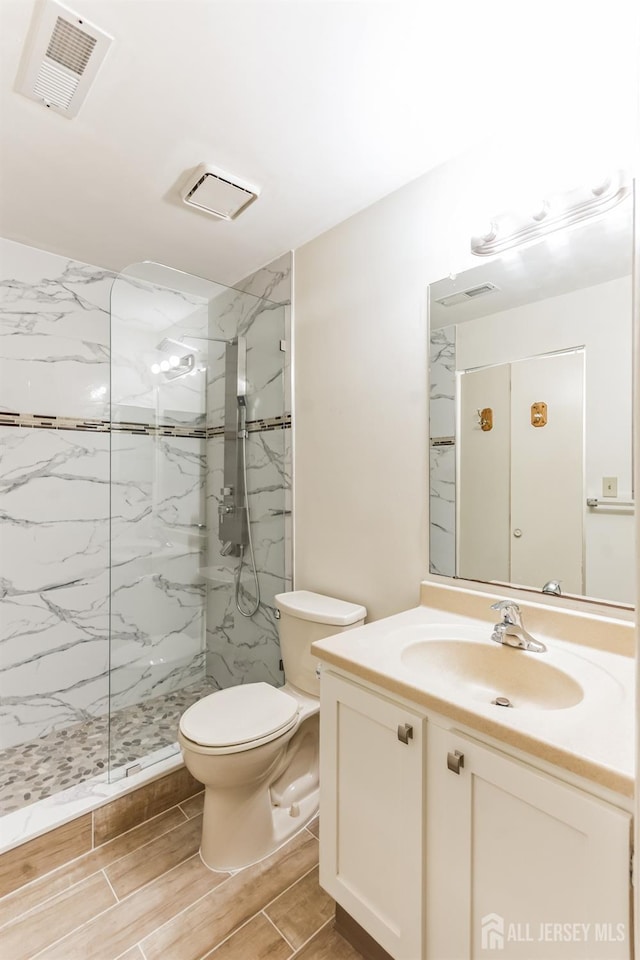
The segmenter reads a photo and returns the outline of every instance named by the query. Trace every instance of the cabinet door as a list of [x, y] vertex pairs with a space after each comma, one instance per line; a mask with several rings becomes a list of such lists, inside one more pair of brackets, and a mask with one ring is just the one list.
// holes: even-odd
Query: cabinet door
[[[321, 679], [320, 882], [336, 901], [396, 960], [422, 960], [423, 899], [423, 717], [394, 702], [324, 671]], [[408, 724], [406, 743], [400, 739]]]
[[[427, 799], [427, 905], [426, 928], [427, 958], [448, 960], [501, 958], [505, 960], [547, 960], [551, 958], [591, 960], [630, 958], [631, 950], [629, 903], [630, 814], [472, 740], [429, 723], [428, 742]], [[458, 774], [448, 769], [448, 755], [463, 754], [463, 763]]]

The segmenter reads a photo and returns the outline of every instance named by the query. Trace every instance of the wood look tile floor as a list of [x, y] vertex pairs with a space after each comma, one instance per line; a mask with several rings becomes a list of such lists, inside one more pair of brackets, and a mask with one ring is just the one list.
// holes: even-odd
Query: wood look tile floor
[[206, 960], [362, 960], [362, 956], [333, 929], [334, 903], [318, 885], [318, 823], [313, 822], [268, 859], [232, 874], [208, 871], [201, 862], [198, 853], [201, 824], [202, 794], [186, 801], [0, 899], [0, 958], [9, 960]]

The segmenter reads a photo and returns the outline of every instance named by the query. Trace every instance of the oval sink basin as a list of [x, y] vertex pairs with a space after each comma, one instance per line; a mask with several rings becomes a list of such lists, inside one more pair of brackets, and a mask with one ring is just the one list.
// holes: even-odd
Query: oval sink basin
[[[463, 688], [466, 693], [489, 704], [497, 698], [506, 698], [514, 708], [533, 708], [541, 710], [565, 709], [576, 705], [582, 701], [584, 694], [583, 687], [568, 674], [543, 660], [544, 654], [530, 654], [504, 645], [481, 643], [460, 639], [435, 639], [410, 643], [401, 653], [402, 663], [416, 673], [427, 674], [450, 687]], [[495, 710], [505, 710], [509, 707], [496, 705]]]

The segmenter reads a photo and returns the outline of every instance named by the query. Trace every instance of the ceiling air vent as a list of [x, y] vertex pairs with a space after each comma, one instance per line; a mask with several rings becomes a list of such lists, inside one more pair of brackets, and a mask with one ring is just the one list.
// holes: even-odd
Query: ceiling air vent
[[112, 41], [112, 37], [88, 22], [84, 18], [53, 0], [45, 0], [44, 6], [37, 9], [25, 50], [16, 88], [22, 94], [67, 117], [75, 116], [85, 98]]
[[227, 174], [215, 167], [202, 163], [190, 178], [186, 187], [182, 192], [182, 198], [185, 204], [224, 220], [233, 220], [252, 203], [257, 199], [259, 192], [257, 188]]
[[436, 300], [436, 302], [446, 307], [456, 305], [501, 289], [491, 282], [487, 282]]

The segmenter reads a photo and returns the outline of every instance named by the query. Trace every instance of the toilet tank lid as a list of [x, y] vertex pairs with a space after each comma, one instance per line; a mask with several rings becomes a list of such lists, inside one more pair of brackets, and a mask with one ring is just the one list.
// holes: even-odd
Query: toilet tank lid
[[329, 597], [305, 590], [277, 594], [275, 598], [276, 605], [281, 611], [303, 620], [338, 626], [347, 626], [362, 620], [366, 617], [367, 612], [364, 606]]

